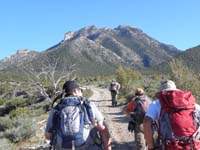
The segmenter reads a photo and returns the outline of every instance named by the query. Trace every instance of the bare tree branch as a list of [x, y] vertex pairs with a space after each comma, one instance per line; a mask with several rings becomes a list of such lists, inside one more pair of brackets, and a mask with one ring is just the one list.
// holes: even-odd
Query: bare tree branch
[[[58, 69], [59, 65], [58, 64], [58, 60], [59, 60], [58, 58], [50, 62], [48, 60], [46, 64], [42, 63], [39, 69], [41, 71], [36, 71], [34, 68], [33, 64], [27, 64], [22, 67], [22, 71], [26, 74], [27, 78], [31, 81], [33, 86], [34, 86], [40, 91], [41, 95], [45, 97], [48, 102], [52, 103], [52, 99], [54, 99], [60, 92], [58, 88], [59, 83], [64, 80], [69, 80], [71, 76], [75, 73], [76, 70], [73, 68], [75, 68], [75, 64], [69, 65], [63, 65], [63, 66], [62, 70]], [[52, 89], [52, 93], [48, 94], [46, 89], [44, 85], [44, 82], [49, 85]], [[52, 95], [50, 96], [49, 94], [50, 94]]]

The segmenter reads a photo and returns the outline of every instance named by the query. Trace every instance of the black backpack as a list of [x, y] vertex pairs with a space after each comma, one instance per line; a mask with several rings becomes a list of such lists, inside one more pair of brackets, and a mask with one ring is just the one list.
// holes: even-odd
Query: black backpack
[[151, 101], [147, 96], [143, 95], [141, 96], [137, 96], [134, 101], [135, 105], [135, 109], [131, 112], [130, 113], [130, 120], [128, 126], [128, 130], [131, 132], [133, 132], [134, 128], [135, 130], [135, 125], [138, 124], [142, 124], [144, 119], [145, 114], [151, 102]]

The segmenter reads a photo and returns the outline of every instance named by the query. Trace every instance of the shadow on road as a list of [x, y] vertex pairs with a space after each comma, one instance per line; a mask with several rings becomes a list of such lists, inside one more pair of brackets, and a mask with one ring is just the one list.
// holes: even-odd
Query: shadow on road
[[113, 120], [113, 121], [123, 123], [127, 123], [127, 128], [128, 126], [128, 121], [129, 121], [128, 117], [115, 117]]
[[92, 100], [93, 102], [98, 103], [103, 102], [110, 101], [112, 100]]
[[113, 112], [115, 113], [110, 112], [106, 114], [109, 115], [117, 116], [118, 117], [114, 117], [112, 121], [123, 123], [128, 123], [129, 119], [128, 117], [124, 115], [125, 116], [121, 116], [124, 114], [121, 112]]
[[135, 142], [131, 142], [121, 143], [112, 142], [112, 150], [131, 150], [136, 149], [136, 147], [135, 144], [136, 146]]

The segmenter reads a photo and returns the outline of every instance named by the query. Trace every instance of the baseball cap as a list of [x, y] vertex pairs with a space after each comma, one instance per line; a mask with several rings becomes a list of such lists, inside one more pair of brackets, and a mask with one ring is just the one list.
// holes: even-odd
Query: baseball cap
[[63, 86], [63, 91], [64, 89], [66, 93], [71, 93], [73, 89], [79, 88], [80, 90], [81, 88], [79, 85], [79, 84], [72, 80], [69, 80], [65, 82]]
[[167, 80], [163, 82], [162, 82], [160, 86], [159, 91], [166, 91], [177, 90], [175, 83], [171, 80]]

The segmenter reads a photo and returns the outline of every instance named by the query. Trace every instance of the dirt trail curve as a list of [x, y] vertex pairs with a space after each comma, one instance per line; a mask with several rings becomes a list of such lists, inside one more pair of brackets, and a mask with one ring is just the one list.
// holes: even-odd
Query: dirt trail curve
[[128, 118], [124, 115], [122, 113], [122, 106], [112, 107], [111, 106], [111, 99], [110, 92], [105, 88], [90, 87], [90, 88], [93, 92], [94, 93], [90, 99], [94, 102], [103, 114], [105, 116], [106, 122], [108, 126], [111, 135], [112, 141], [112, 150], [131, 150], [135, 149], [134, 138], [134, 134], [129, 132], [128, 133], [127, 126]]

